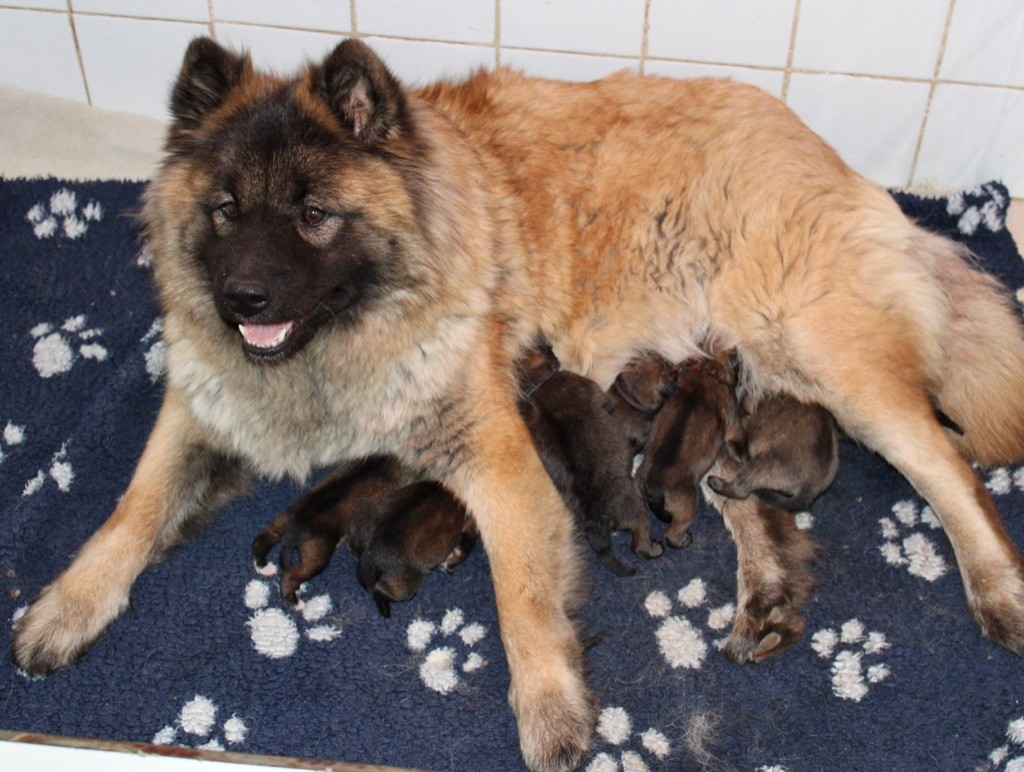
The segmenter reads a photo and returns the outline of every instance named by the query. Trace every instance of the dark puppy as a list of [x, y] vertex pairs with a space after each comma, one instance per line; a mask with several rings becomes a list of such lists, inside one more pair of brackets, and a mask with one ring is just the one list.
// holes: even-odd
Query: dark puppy
[[696, 514], [698, 485], [725, 446], [732, 453], [743, 441], [738, 404], [734, 393], [732, 371], [726, 355], [715, 358], [698, 358], [687, 360], [680, 369], [672, 391], [652, 424], [644, 459], [637, 471], [637, 478], [651, 508], [661, 520], [671, 523], [665, 533], [665, 541], [674, 548], [688, 547], [692, 540], [689, 528]]
[[710, 476], [707, 481], [712, 490], [727, 497], [741, 499], [753, 494], [772, 506], [792, 511], [806, 510], [832, 484], [838, 469], [838, 434], [834, 420], [827, 410], [817, 405], [804, 403], [785, 395], [776, 395], [765, 400], [743, 421], [746, 435], [748, 459], [733, 479], [728, 482], [719, 476]]
[[550, 347], [539, 345], [524, 354], [517, 363], [519, 384], [521, 389], [520, 412], [528, 427], [544, 467], [578, 522], [592, 547], [607, 568], [619, 575], [632, 575], [636, 570], [620, 562], [612, 552], [611, 532], [624, 529], [632, 533], [632, 551], [648, 559], [663, 554], [663, 545], [651, 539], [649, 515], [631, 475], [633, 452], [620, 426], [604, 409], [605, 394], [593, 381], [573, 373], [559, 370], [559, 364]]
[[634, 453], [640, 452], [645, 446], [654, 417], [664, 404], [668, 390], [675, 381], [676, 369], [667, 360], [655, 355], [648, 355], [630, 362], [616, 378], [606, 395], [605, 409], [616, 421], [625, 433]]
[[280, 541], [281, 593], [286, 602], [298, 606], [297, 587], [326, 569], [337, 546], [343, 541], [359, 559], [357, 574], [360, 584], [372, 594], [382, 616], [390, 616], [389, 602], [410, 599], [430, 571], [439, 566], [449, 570], [466, 558], [475, 540], [475, 524], [468, 526], [466, 509], [440, 485], [432, 482], [409, 482], [410, 473], [391, 457], [377, 456], [338, 468], [278, 516], [253, 542], [252, 554], [259, 570], [266, 574], [267, 554]]

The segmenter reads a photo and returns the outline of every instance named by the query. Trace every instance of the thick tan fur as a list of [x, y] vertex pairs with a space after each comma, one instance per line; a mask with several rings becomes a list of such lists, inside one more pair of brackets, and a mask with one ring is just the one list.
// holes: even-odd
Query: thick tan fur
[[[565, 367], [608, 387], [630, 359], [649, 351], [676, 363], [696, 353], [709, 336], [740, 351], [752, 393], [781, 391], [827, 407], [850, 435], [889, 458], [933, 505], [954, 545], [973, 613], [987, 634], [1017, 652], [1024, 646], [1024, 571], [986, 491], [955, 444], [985, 462], [1024, 457], [1024, 359], [1021, 329], [990, 280], [965, 266], [955, 246], [910, 224], [885, 192], [854, 173], [781, 102], [749, 86], [714, 80], [679, 81], [619, 75], [591, 84], [563, 84], [501, 71], [405, 93], [411, 131], [369, 123], [359, 98], [334, 111], [314, 89], [316, 67], [290, 83], [243, 68], [228, 98], [181, 134], [207, 138], [262, 100], [289, 99], [302, 114], [342, 140], [370, 125], [390, 154], [350, 154], [324, 166], [334, 178], [324, 207], [359, 211], [371, 227], [392, 234], [408, 283], [343, 330], [324, 328], [298, 355], [272, 366], [249, 360], [214, 308], [208, 277], [186, 259], [212, 183], [209, 170], [183, 153], [170, 157], [148, 191], [144, 216], [167, 327], [168, 385], [166, 404], [128, 493], [111, 520], [29, 610], [15, 632], [15, 658], [34, 673], [62, 666], [86, 648], [126, 603], [130, 585], [181, 513], [184, 486], [209, 486], [209, 473], [178, 474], [188, 453], [233, 460], [237, 469], [303, 479], [313, 468], [372, 453], [390, 452], [449, 486], [476, 517], [490, 560], [524, 758], [533, 769], [568, 769], [581, 762], [593, 732], [594, 707], [582, 675], [579, 644], [570, 618], [581, 572], [568, 517], [516, 412], [513, 360], [541, 332]], [[254, 160], [249, 173], [265, 191], [287, 183], [279, 164]], [[953, 441], [934, 419], [934, 401], [967, 432]]]

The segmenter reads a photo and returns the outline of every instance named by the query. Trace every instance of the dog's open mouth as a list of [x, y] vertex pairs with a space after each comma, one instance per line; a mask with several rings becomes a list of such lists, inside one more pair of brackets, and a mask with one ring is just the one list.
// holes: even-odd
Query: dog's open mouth
[[242, 336], [246, 352], [255, 357], [265, 359], [274, 359], [286, 355], [294, 342], [299, 325], [294, 321], [271, 324], [242, 323], [237, 326]]

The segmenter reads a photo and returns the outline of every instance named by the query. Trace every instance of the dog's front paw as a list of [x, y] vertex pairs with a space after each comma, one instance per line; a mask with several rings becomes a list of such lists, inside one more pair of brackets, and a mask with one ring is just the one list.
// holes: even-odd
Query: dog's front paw
[[567, 772], [578, 768], [590, 750], [596, 723], [596, 705], [581, 681], [568, 690], [524, 696], [520, 699], [510, 697], [518, 722], [521, 749], [526, 766], [533, 772]]
[[66, 581], [60, 579], [43, 590], [33, 601], [23, 616], [14, 625], [12, 652], [14, 663], [30, 675], [45, 675], [74, 662], [93, 644], [111, 621], [124, 611], [128, 604], [128, 597], [105, 597], [89, 592], [87, 586], [74, 593], [65, 590]]
[[738, 612], [731, 632], [722, 649], [724, 655], [730, 660], [739, 664], [750, 662], [761, 662], [780, 653], [798, 640], [802, 635], [805, 624], [797, 609], [789, 599], [779, 592], [757, 590]]

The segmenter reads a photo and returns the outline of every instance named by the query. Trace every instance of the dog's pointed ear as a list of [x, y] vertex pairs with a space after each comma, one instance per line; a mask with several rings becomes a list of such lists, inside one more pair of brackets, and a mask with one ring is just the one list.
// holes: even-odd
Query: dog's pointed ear
[[351, 129], [356, 138], [368, 144], [378, 144], [394, 138], [400, 130], [405, 108], [404, 93], [401, 86], [374, 51], [359, 40], [349, 39], [339, 44], [323, 62], [310, 69], [311, 87]]
[[250, 56], [235, 53], [224, 48], [209, 38], [201, 37], [193, 40], [187, 50], [171, 98], [171, 112], [176, 130], [188, 130], [196, 127], [208, 113], [223, 103], [228, 93], [252, 71]]

